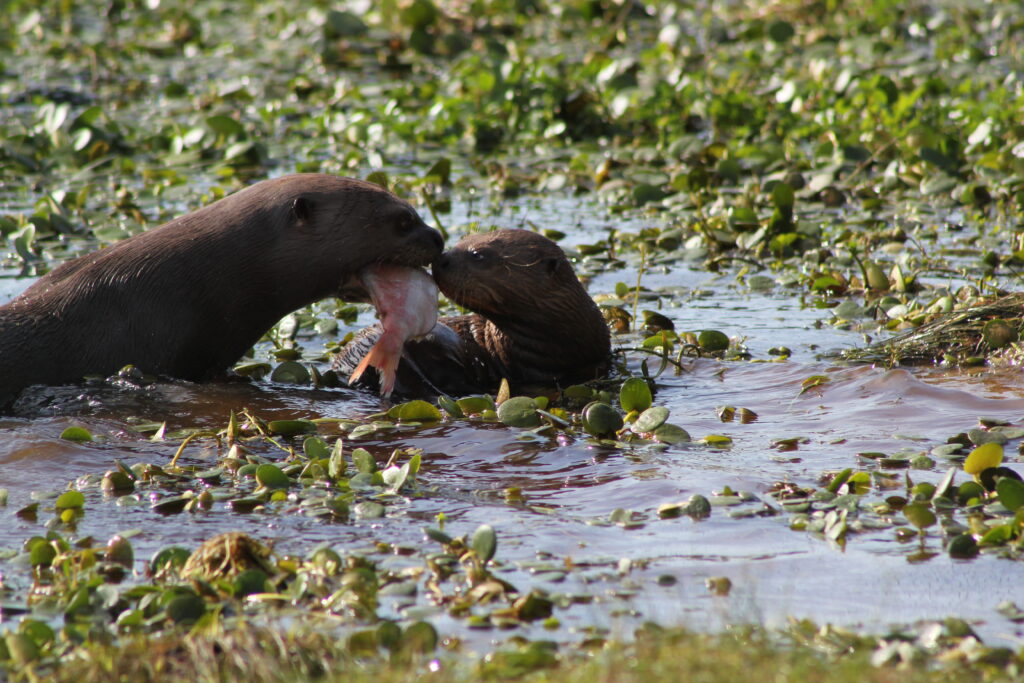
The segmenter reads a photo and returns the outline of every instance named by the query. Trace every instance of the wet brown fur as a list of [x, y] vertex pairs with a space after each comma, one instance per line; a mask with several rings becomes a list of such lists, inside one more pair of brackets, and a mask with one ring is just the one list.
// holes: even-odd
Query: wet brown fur
[[193, 380], [205, 379], [225, 370], [284, 315], [320, 299], [339, 294], [362, 301], [366, 296], [356, 273], [375, 261], [424, 266], [439, 254], [443, 245], [440, 233], [426, 226], [410, 205], [376, 185], [362, 181], [319, 174], [298, 174], [261, 182], [147, 232], [60, 266], [0, 309], [0, 407], [29, 385], [71, 383], [88, 374], [110, 375], [129, 362], [147, 372]]
[[[433, 264], [433, 275], [441, 291], [454, 302], [475, 312], [469, 315], [440, 318], [439, 323], [454, 333], [437, 330], [422, 341], [407, 341], [398, 375], [397, 393], [411, 395], [442, 392], [457, 395], [496, 390], [502, 378], [507, 378], [514, 388], [563, 386], [604, 376], [610, 365], [610, 336], [603, 316], [576, 276], [565, 254], [555, 243], [539, 234], [523, 230], [503, 230], [467, 236]], [[376, 338], [375, 327], [352, 343], [334, 365], [344, 375], [353, 360], [357, 363], [366, 342]]]

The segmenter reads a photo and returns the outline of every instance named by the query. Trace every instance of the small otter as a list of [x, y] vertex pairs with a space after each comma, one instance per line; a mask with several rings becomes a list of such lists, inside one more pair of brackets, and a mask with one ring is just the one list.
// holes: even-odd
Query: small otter
[[73, 383], [90, 374], [110, 374], [131, 363], [147, 372], [190, 380], [202, 380], [224, 371], [284, 315], [332, 294], [359, 301], [369, 300], [358, 273], [372, 264], [426, 265], [441, 253], [444, 244], [440, 233], [426, 225], [409, 204], [373, 183], [319, 174], [299, 174], [263, 181], [145, 233], [61, 265], [0, 309], [0, 407], [7, 405], [28, 385]]
[[[556, 386], [598, 378], [608, 371], [610, 364], [610, 334], [601, 312], [582, 286], [562, 250], [548, 238], [526, 230], [510, 229], [467, 236], [433, 263], [433, 275], [441, 291], [452, 301], [475, 313], [441, 318], [428, 336], [405, 343], [394, 392], [406, 396], [461, 395], [496, 391], [504, 377], [514, 389]], [[334, 371], [346, 378], [381, 334], [380, 324], [362, 330], [334, 361]], [[375, 387], [379, 380], [373, 371], [363, 375], [366, 386]]]

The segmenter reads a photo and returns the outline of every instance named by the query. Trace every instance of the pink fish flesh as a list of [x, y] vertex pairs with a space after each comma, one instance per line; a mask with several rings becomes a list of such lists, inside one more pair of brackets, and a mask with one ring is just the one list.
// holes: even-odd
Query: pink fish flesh
[[436, 324], [438, 288], [431, 277], [422, 269], [390, 265], [374, 265], [362, 271], [360, 276], [378, 313], [383, 331], [374, 345], [352, 373], [349, 379], [350, 384], [356, 381], [370, 365], [380, 371], [380, 394], [385, 397], [390, 395], [394, 387], [397, 369], [405, 341], [427, 335]]

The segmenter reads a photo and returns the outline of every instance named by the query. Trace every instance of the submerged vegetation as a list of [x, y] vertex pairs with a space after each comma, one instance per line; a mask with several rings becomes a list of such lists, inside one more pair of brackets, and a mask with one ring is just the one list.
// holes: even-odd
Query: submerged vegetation
[[[0, 225], [7, 246], [0, 265], [3, 276], [36, 277], [64, 260], [147, 229], [259, 178], [298, 170], [355, 175], [391, 185], [451, 236], [484, 228], [514, 197], [584, 195], [646, 223], [638, 232], [608, 227], [567, 248], [582, 276], [634, 268], [638, 279], [595, 294], [617, 336], [619, 369], [613, 380], [542, 396], [456, 397], [406, 403], [357, 419], [265, 419], [241, 408], [216, 429], [140, 424], [166, 460], [122, 464], [2, 514], [44, 527], [0, 556], [0, 666], [10, 677], [248, 678], [453, 678], [532, 676], [537, 680], [731, 679], [760, 667], [792, 680], [979, 680], [1020, 675], [1020, 653], [982, 644], [959, 618], [870, 637], [799, 622], [779, 631], [742, 630], [709, 636], [648, 626], [626, 638], [586, 624], [569, 635], [559, 611], [596, 600], [594, 593], [558, 589], [568, 575], [630, 594], [630, 562], [575, 567], [567, 558], [540, 557], [529, 568], [504, 561], [495, 528], [452, 528], [441, 512], [429, 520], [407, 514], [408, 501], [430, 499], [436, 489], [419, 448], [365, 443], [383, 435], [412, 436], [440, 426], [515, 430], [523, 441], [591, 444], [602, 452], [659, 452], [668, 448], [730, 448], [725, 434], [691, 435], [657, 399], [658, 377], [687, 369], [691, 356], [751, 359], [744, 342], [713, 330], [678, 330], [655, 306], [675, 293], [645, 288], [644, 273], [680, 262], [727, 274], [751, 290], [775, 289], [821, 310], [825, 324], [863, 332], [865, 341], [910, 329], [904, 347], [884, 342], [849, 357], [881, 363], [906, 359], [960, 365], [1018, 361], [1022, 321], [1017, 286], [1024, 255], [1024, 19], [1016, 2], [958, 3], [877, 0], [723, 3], [509, 0], [330, 3], [8, 0], [0, 25]], [[933, 449], [859, 453], [856, 467], [823, 473], [814, 487], [778, 481], [762, 494], [725, 488], [643, 510], [622, 509], [585, 523], [620, 527], [773, 517], [798, 533], [841, 546], [862, 535], [887, 534], [912, 562], [942, 553], [960, 562], [1022, 559], [1024, 483], [1003, 461], [1005, 447], [1024, 438], [1021, 428], [986, 420]], [[407, 518], [422, 540], [381, 538], [340, 552], [328, 542], [279, 552], [246, 534], [214, 535], [197, 549], [168, 544], [146, 559], [136, 556], [129, 532], [102, 541], [77, 532], [92, 511], [114, 506], [175, 520], [227, 514], [299, 517], [342, 528], [353, 519]], [[331, 301], [288, 316], [236, 370], [280, 384], [332, 384], [325, 362], [342, 339], [311, 347], [356, 317], [357, 307]], [[512, 632], [515, 644], [473, 657], [472, 633]], [[550, 514], [514, 485], [501, 489], [504, 504]], [[722, 407], [722, 423], [758, 420], [750, 409]], [[109, 385], [131, 388], [150, 380], [128, 369]], [[830, 379], [818, 374], [804, 381], [803, 392], [818, 392]], [[525, 225], [561, 240], [567, 225]], [[1010, 621], [1024, 621], [1022, 609], [1010, 601], [999, 608]], [[709, 594], [728, 594], [728, 579], [709, 579]], [[62, 438], [90, 442], [90, 431], [71, 427]], [[778, 439], [777, 452], [799, 449], [800, 439]], [[914, 475], [942, 471], [937, 484]]]

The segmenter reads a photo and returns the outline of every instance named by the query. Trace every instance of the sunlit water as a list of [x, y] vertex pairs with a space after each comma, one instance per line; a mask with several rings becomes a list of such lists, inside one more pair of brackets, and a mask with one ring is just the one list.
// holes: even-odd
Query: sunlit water
[[[141, 529], [132, 539], [139, 564], [156, 548], [172, 543], [194, 547], [217, 532], [238, 529], [275, 543], [278, 550], [306, 554], [317, 542], [330, 542], [340, 551], [364, 552], [375, 540], [416, 547], [425, 544], [421, 530], [444, 512], [448, 533], [463, 534], [486, 522], [497, 529], [502, 577], [524, 590], [536, 585], [554, 592], [589, 595], [591, 602], [556, 612], [564, 626], [560, 638], [581, 637], [593, 624], [623, 634], [645, 620], [715, 629], [731, 623], [783, 624], [790, 615], [881, 632], [891, 625], [954, 615], [971, 620], [988, 643], [1020, 644], [1023, 630], [994, 611], [1002, 600], [1024, 603], [1024, 566], [985, 555], [971, 561], [951, 560], [934, 534], [924, 545], [938, 554], [926, 562], [910, 563], [911, 550], [890, 529], [850, 536], [845, 548], [788, 527], [788, 516], [731, 518], [725, 508], [715, 508], [709, 520], [658, 519], [657, 506], [728, 488], [751, 492], [776, 506], [766, 492], [775, 481], [816, 485], [823, 472], [864, 466], [858, 451], [927, 450], [976, 425], [979, 417], [1024, 422], [1024, 380], [1017, 370], [949, 371], [842, 367], [817, 359], [819, 351], [862, 343], [859, 335], [816, 324], [828, 311], [802, 307], [790, 293], [751, 293], [722, 278], [683, 264], [648, 274], [643, 284], [705, 290], [711, 294], [662, 309], [682, 329], [713, 328], [745, 338], [756, 359], [771, 360], [767, 348], [787, 345], [794, 353], [787, 362], [689, 361], [686, 373], [661, 375], [655, 402], [671, 409], [671, 419], [694, 435], [726, 434], [734, 441], [726, 450], [694, 444], [663, 449], [614, 450], [571, 439], [524, 440], [518, 429], [461, 421], [401, 431], [387, 439], [361, 441], [382, 462], [394, 446], [423, 448], [422, 494], [390, 508], [387, 518], [332, 525], [297, 514], [286, 505], [266, 513], [236, 514], [222, 507], [206, 513], [159, 516], [145, 504], [118, 504], [92, 493], [77, 535], [104, 539], [124, 530]], [[45, 529], [13, 515], [37, 491], [59, 491], [79, 475], [109, 470], [115, 461], [167, 463], [178, 441], [152, 442], [127, 427], [133, 419], [168, 421], [169, 427], [224, 426], [230, 411], [247, 407], [263, 418], [359, 416], [380, 410], [379, 400], [365, 393], [226, 383], [164, 383], [145, 391], [77, 390], [84, 397], [59, 414], [0, 418], [0, 487], [9, 489], [10, 503], [0, 511], [0, 547], [16, 547]], [[580, 212], [567, 243], [577, 243], [612, 219], [572, 200], [550, 210], [555, 213]], [[593, 524], [621, 507], [646, 515], [639, 528]], [[748, 408], [760, 417], [751, 424], [720, 423], [715, 408], [724, 405]], [[591, 292], [611, 292], [616, 281], [635, 282], [636, 271], [627, 269], [594, 277]], [[58, 435], [70, 424], [82, 424], [102, 439], [86, 445], [62, 441]], [[727, 597], [712, 596], [704, 585], [705, 578], [729, 576], [734, 588]], [[198, 446], [185, 451], [185, 463], [212, 464], [217, 454]], [[909, 471], [914, 480], [938, 480], [949, 464], [940, 461], [934, 471]], [[521, 486], [528, 505], [507, 505], [503, 491]], [[825, 386], [801, 394], [803, 380], [818, 374], [831, 378]], [[438, 614], [436, 623], [444, 633], [461, 630], [461, 623]], [[796, 451], [778, 451], [776, 439], [803, 437]], [[496, 224], [522, 225], [523, 213], [493, 216]], [[538, 207], [526, 209], [534, 223], [553, 219]], [[3, 291], [7, 298], [28, 283], [6, 280]], [[566, 574], [535, 572], [564, 569], [568, 563], [578, 568]], [[400, 614], [405, 605], [398, 601], [384, 606]], [[8, 581], [17, 588], [20, 574], [11, 570]], [[395, 566], [420, 560], [394, 557]], [[472, 636], [503, 640], [505, 633]]]

